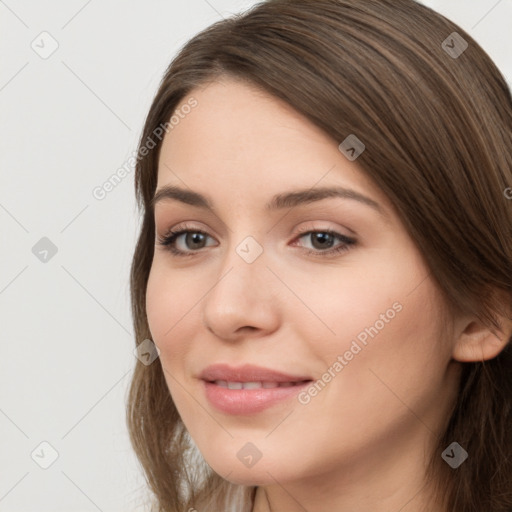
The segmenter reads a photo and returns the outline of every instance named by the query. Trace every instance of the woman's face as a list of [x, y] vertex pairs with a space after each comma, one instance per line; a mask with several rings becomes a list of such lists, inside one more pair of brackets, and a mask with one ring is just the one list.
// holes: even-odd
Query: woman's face
[[[439, 425], [443, 421], [454, 398], [456, 377], [451, 357], [451, 335], [443, 325], [443, 302], [424, 262], [385, 196], [362, 174], [353, 151], [341, 152], [339, 144], [281, 101], [238, 82], [226, 79], [193, 91], [194, 108], [177, 109], [182, 115], [163, 141], [158, 170], [157, 194], [171, 186], [155, 203], [156, 246], [147, 289], [147, 314], [153, 340], [159, 348], [166, 381], [182, 420], [211, 468], [232, 482], [256, 485], [303, 481], [321, 476], [325, 484], [330, 473], [339, 482], [355, 482], [363, 475], [385, 477], [399, 470], [410, 477], [422, 466]], [[171, 231], [189, 230], [165, 247], [157, 242]], [[369, 152], [373, 141], [361, 138]]]

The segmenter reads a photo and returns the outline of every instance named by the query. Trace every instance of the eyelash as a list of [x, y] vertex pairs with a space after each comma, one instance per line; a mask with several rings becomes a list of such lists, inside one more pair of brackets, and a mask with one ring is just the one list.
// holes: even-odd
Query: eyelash
[[[298, 240], [306, 235], [318, 233], [331, 235], [344, 243], [337, 247], [324, 251], [318, 250], [304, 249], [306, 254], [316, 256], [330, 256], [343, 253], [350, 250], [350, 246], [357, 244], [355, 240], [330, 229], [323, 229], [313, 230], [305, 228], [298, 229]], [[177, 238], [183, 234], [191, 233], [202, 234], [206, 236], [210, 236], [208, 233], [200, 229], [190, 228], [187, 226], [179, 226], [176, 228], [169, 230], [167, 234], [163, 236], [158, 236], [158, 244], [165, 247], [171, 253], [175, 256], [182, 257], [193, 257], [199, 250], [187, 252], [182, 251], [176, 248], [175, 243]]]

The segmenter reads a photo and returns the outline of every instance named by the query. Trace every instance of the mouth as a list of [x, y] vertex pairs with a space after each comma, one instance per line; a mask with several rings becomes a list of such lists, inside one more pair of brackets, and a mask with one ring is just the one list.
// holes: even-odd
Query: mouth
[[270, 381], [256, 382], [237, 382], [221, 380], [214, 381], [206, 381], [208, 382], [224, 388], [233, 390], [246, 389], [271, 389], [278, 388], [291, 387], [303, 384], [307, 382], [311, 382], [311, 380], [306, 380], [295, 382], [274, 382]]
[[242, 366], [234, 367], [224, 364], [215, 364], [209, 366], [203, 370], [199, 376], [200, 379], [210, 382], [220, 382], [249, 384], [258, 383], [270, 383], [285, 384], [289, 383], [293, 384], [307, 380], [311, 380], [311, 376], [295, 375], [276, 370], [250, 364], [246, 364]]
[[246, 415], [255, 414], [292, 398], [302, 389], [312, 382], [311, 377], [301, 376], [296, 376], [262, 367], [247, 365], [240, 367], [231, 367], [227, 365], [213, 365], [205, 369], [199, 377], [202, 381], [205, 394], [208, 401], [214, 408], [224, 413], [232, 415]]

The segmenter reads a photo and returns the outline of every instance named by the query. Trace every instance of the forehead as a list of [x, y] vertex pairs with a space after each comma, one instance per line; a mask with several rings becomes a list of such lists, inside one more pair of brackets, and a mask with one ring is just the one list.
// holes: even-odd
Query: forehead
[[[251, 158], [257, 155], [262, 157], [272, 149], [277, 157], [281, 152], [275, 151], [284, 144], [293, 146], [293, 151], [287, 156], [292, 159], [298, 142], [313, 144], [333, 144], [326, 134], [286, 103], [253, 86], [237, 80], [222, 79], [192, 90], [180, 103], [174, 112], [180, 115], [174, 117], [178, 122], [165, 137], [163, 145], [163, 154], [167, 150], [180, 154], [180, 148], [194, 144], [197, 150], [196, 154], [202, 153], [201, 148], [208, 145], [209, 152], [214, 151], [218, 157], [225, 150], [231, 155], [241, 156], [243, 152], [250, 151]], [[186, 114], [184, 106], [193, 98], [198, 104]]]
[[[158, 171], [158, 188], [164, 185], [174, 185], [192, 188], [209, 196], [221, 188], [228, 188], [230, 192], [241, 195], [260, 193], [266, 196], [294, 188], [311, 188], [317, 186], [337, 186], [357, 188], [359, 192], [366, 192], [385, 200], [377, 188], [361, 171], [356, 162], [349, 161], [338, 149], [339, 142], [332, 138], [289, 105], [257, 88], [240, 81], [223, 79], [192, 90], [180, 103], [175, 111], [179, 120], [165, 137], [161, 148]], [[197, 104], [191, 110], [182, 107], [192, 100]]]

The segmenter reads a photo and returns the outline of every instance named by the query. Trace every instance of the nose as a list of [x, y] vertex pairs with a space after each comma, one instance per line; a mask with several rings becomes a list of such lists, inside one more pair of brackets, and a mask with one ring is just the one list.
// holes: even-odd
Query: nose
[[202, 320], [207, 329], [219, 338], [229, 341], [236, 341], [242, 338], [251, 337], [260, 337], [270, 334], [278, 328], [280, 320], [281, 310], [278, 300], [277, 287], [279, 283], [272, 272], [268, 269], [265, 251], [254, 261], [250, 263], [246, 261], [236, 252], [235, 248], [231, 248], [220, 264], [211, 288], [202, 301]]

